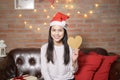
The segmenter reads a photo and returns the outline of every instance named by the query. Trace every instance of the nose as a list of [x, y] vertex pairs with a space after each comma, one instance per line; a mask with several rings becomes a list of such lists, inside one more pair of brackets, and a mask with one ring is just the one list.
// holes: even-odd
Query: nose
[[59, 34], [59, 32], [57, 31], [55, 31], [55, 34]]

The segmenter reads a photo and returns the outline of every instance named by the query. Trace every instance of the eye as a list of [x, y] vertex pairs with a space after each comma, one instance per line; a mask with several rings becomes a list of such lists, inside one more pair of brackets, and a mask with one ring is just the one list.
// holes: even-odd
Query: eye
[[56, 30], [54, 29], [50, 30], [54, 32]]
[[61, 32], [64, 30], [60, 29], [57, 31]]

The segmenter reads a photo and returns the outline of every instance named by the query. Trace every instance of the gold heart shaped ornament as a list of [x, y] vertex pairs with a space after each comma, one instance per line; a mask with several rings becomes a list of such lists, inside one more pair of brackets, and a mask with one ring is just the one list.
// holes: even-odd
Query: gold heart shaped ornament
[[68, 45], [74, 49], [78, 49], [82, 43], [82, 37], [78, 35], [79, 36], [74, 37], [76, 38], [72, 37], [69, 37], [68, 40]]

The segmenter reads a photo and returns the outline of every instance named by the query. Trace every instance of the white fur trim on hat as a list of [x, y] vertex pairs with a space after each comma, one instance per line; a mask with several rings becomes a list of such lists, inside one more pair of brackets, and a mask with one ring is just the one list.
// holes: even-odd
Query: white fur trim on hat
[[66, 26], [66, 22], [64, 21], [59, 22], [61, 21], [52, 21], [50, 24], [50, 26], [54, 26], [57, 25], [62, 27], [66, 29], [65, 24]]

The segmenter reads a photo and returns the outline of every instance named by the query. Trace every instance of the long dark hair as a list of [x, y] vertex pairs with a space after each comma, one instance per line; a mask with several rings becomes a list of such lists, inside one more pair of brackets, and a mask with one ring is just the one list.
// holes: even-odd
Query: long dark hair
[[[53, 38], [51, 36], [51, 31], [52, 25], [49, 29], [48, 43], [48, 45], [46, 53], [47, 58], [47, 62], [48, 62], [52, 61], [50, 62], [54, 63], [53, 56], [54, 45]], [[64, 46], [64, 64], [67, 65], [69, 63], [70, 59], [70, 54], [69, 47], [67, 41], [68, 37], [66, 29], [64, 29], [64, 37], [62, 38], [62, 42]]]

